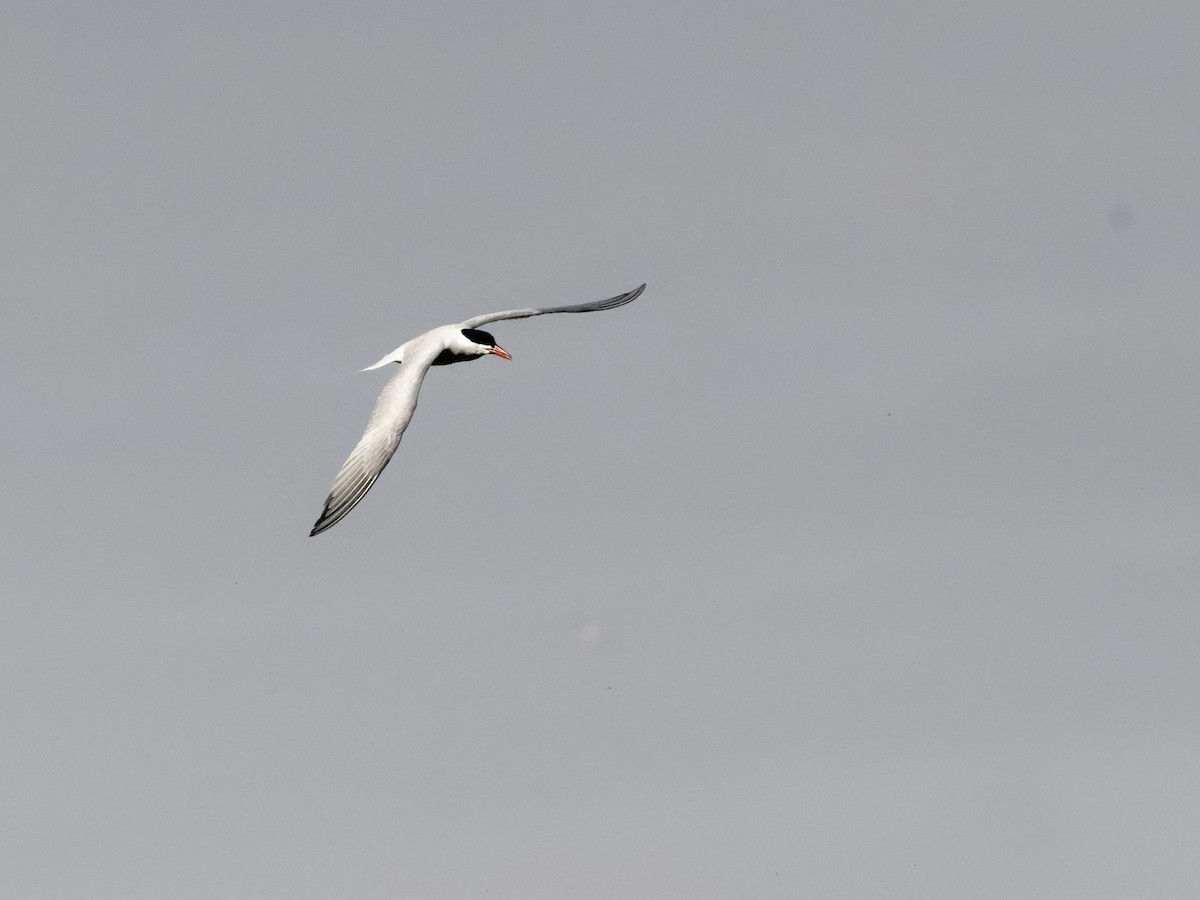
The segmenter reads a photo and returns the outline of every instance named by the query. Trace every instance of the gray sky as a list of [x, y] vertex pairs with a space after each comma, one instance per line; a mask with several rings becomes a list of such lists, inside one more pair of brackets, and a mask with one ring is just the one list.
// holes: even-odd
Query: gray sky
[[[1200, 885], [1200, 416], [1200, 14], [1192, 3], [833, 3], [7, 3], [0, 17], [0, 282], [8, 309], [0, 338], [6, 514], [0, 526], [0, 895], [25, 898], [577, 898], [591, 900], [722, 900], [733, 897], [1186, 898]], [[496, 324], [494, 334], [516, 358], [434, 370], [398, 455], [364, 503], [326, 536], [306, 537], [386, 375], [356, 371], [423, 329], [511, 305], [572, 303], [617, 294], [647, 280], [646, 295], [621, 311]]]

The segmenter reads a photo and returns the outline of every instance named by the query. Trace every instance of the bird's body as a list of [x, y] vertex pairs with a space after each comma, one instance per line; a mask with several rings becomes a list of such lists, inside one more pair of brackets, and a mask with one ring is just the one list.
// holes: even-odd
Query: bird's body
[[323, 532], [341, 520], [365, 495], [392, 457], [415, 410], [420, 386], [430, 367], [472, 360], [489, 354], [511, 359], [507, 352], [497, 345], [493, 336], [477, 327], [492, 322], [547, 314], [588, 312], [614, 308], [633, 301], [646, 288], [644, 284], [634, 291], [605, 300], [569, 306], [512, 310], [478, 316], [460, 323], [435, 328], [403, 344], [364, 371], [396, 363], [401, 366], [380, 394], [363, 435], [337, 475], [321, 515], [309, 536]]

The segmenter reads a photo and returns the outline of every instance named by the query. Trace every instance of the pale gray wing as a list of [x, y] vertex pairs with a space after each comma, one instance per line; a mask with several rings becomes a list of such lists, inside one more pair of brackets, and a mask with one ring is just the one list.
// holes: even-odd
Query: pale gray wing
[[410, 346], [398, 372], [385, 386], [377, 400], [364, 434], [337, 474], [321, 515], [309, 535], [314, 536], [330, 528], [342, 519], [366, 494], [393, 456], [416, 408], [420, 386], [439, 350], [437, 346]]
[[462, 328], [475, 328], [498, 320], [515, 319], [557, 313], [580, 313], [611, 309], [624, 305], [633, 301], [645, 290], [645, 283], [633, 291], [607, 299], [574, 305], [544, 308], [534, 308], [504, 311], [477, 316], [461, 323]]

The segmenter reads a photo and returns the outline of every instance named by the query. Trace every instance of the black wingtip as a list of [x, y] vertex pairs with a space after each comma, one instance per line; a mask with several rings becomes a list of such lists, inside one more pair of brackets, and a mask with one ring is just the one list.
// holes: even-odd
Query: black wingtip
[[315, 524], [310, 532], [309, 537], [313, 537], [323, 533], [331, 528], [344, 518], [349, 509], [342, 509], [335, 512], [326, 508]]
[[627, 293], [613, 297], [606, 301], [603, 301], [599, 308], [603, 309], [613, 309], [627, 304], [638, 298], [647, 287], [645, 282], [641, 286]]
[[343, 516], [332, 516], [328, 502], [321, 515], [315, 523], [308, 537], [313, 537], [326, 531], [338, 522]]

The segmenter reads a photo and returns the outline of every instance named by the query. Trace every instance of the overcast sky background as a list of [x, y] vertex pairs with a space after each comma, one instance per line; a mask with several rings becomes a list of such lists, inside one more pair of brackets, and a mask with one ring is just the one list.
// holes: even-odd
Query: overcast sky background
[[[6, 3], [0, 15], [0, 371], [5, 514], [0, 529], [0, 895], [16, 898], [566, 898], [624, 900], [824, 897], [1182, 899], [1200, 886], [1200, 11], [1190, 2], [831, 3]], [[572, 303], [618, 294], [648, 281], [645, 295], [620, 311], [496, 324], [492, 331], [515, 358], [433, 370], [397, 457], [363, 503], [327, 535], [306, 536], [387, 375], [356, 371], [426, 328], [509, 306]]]

